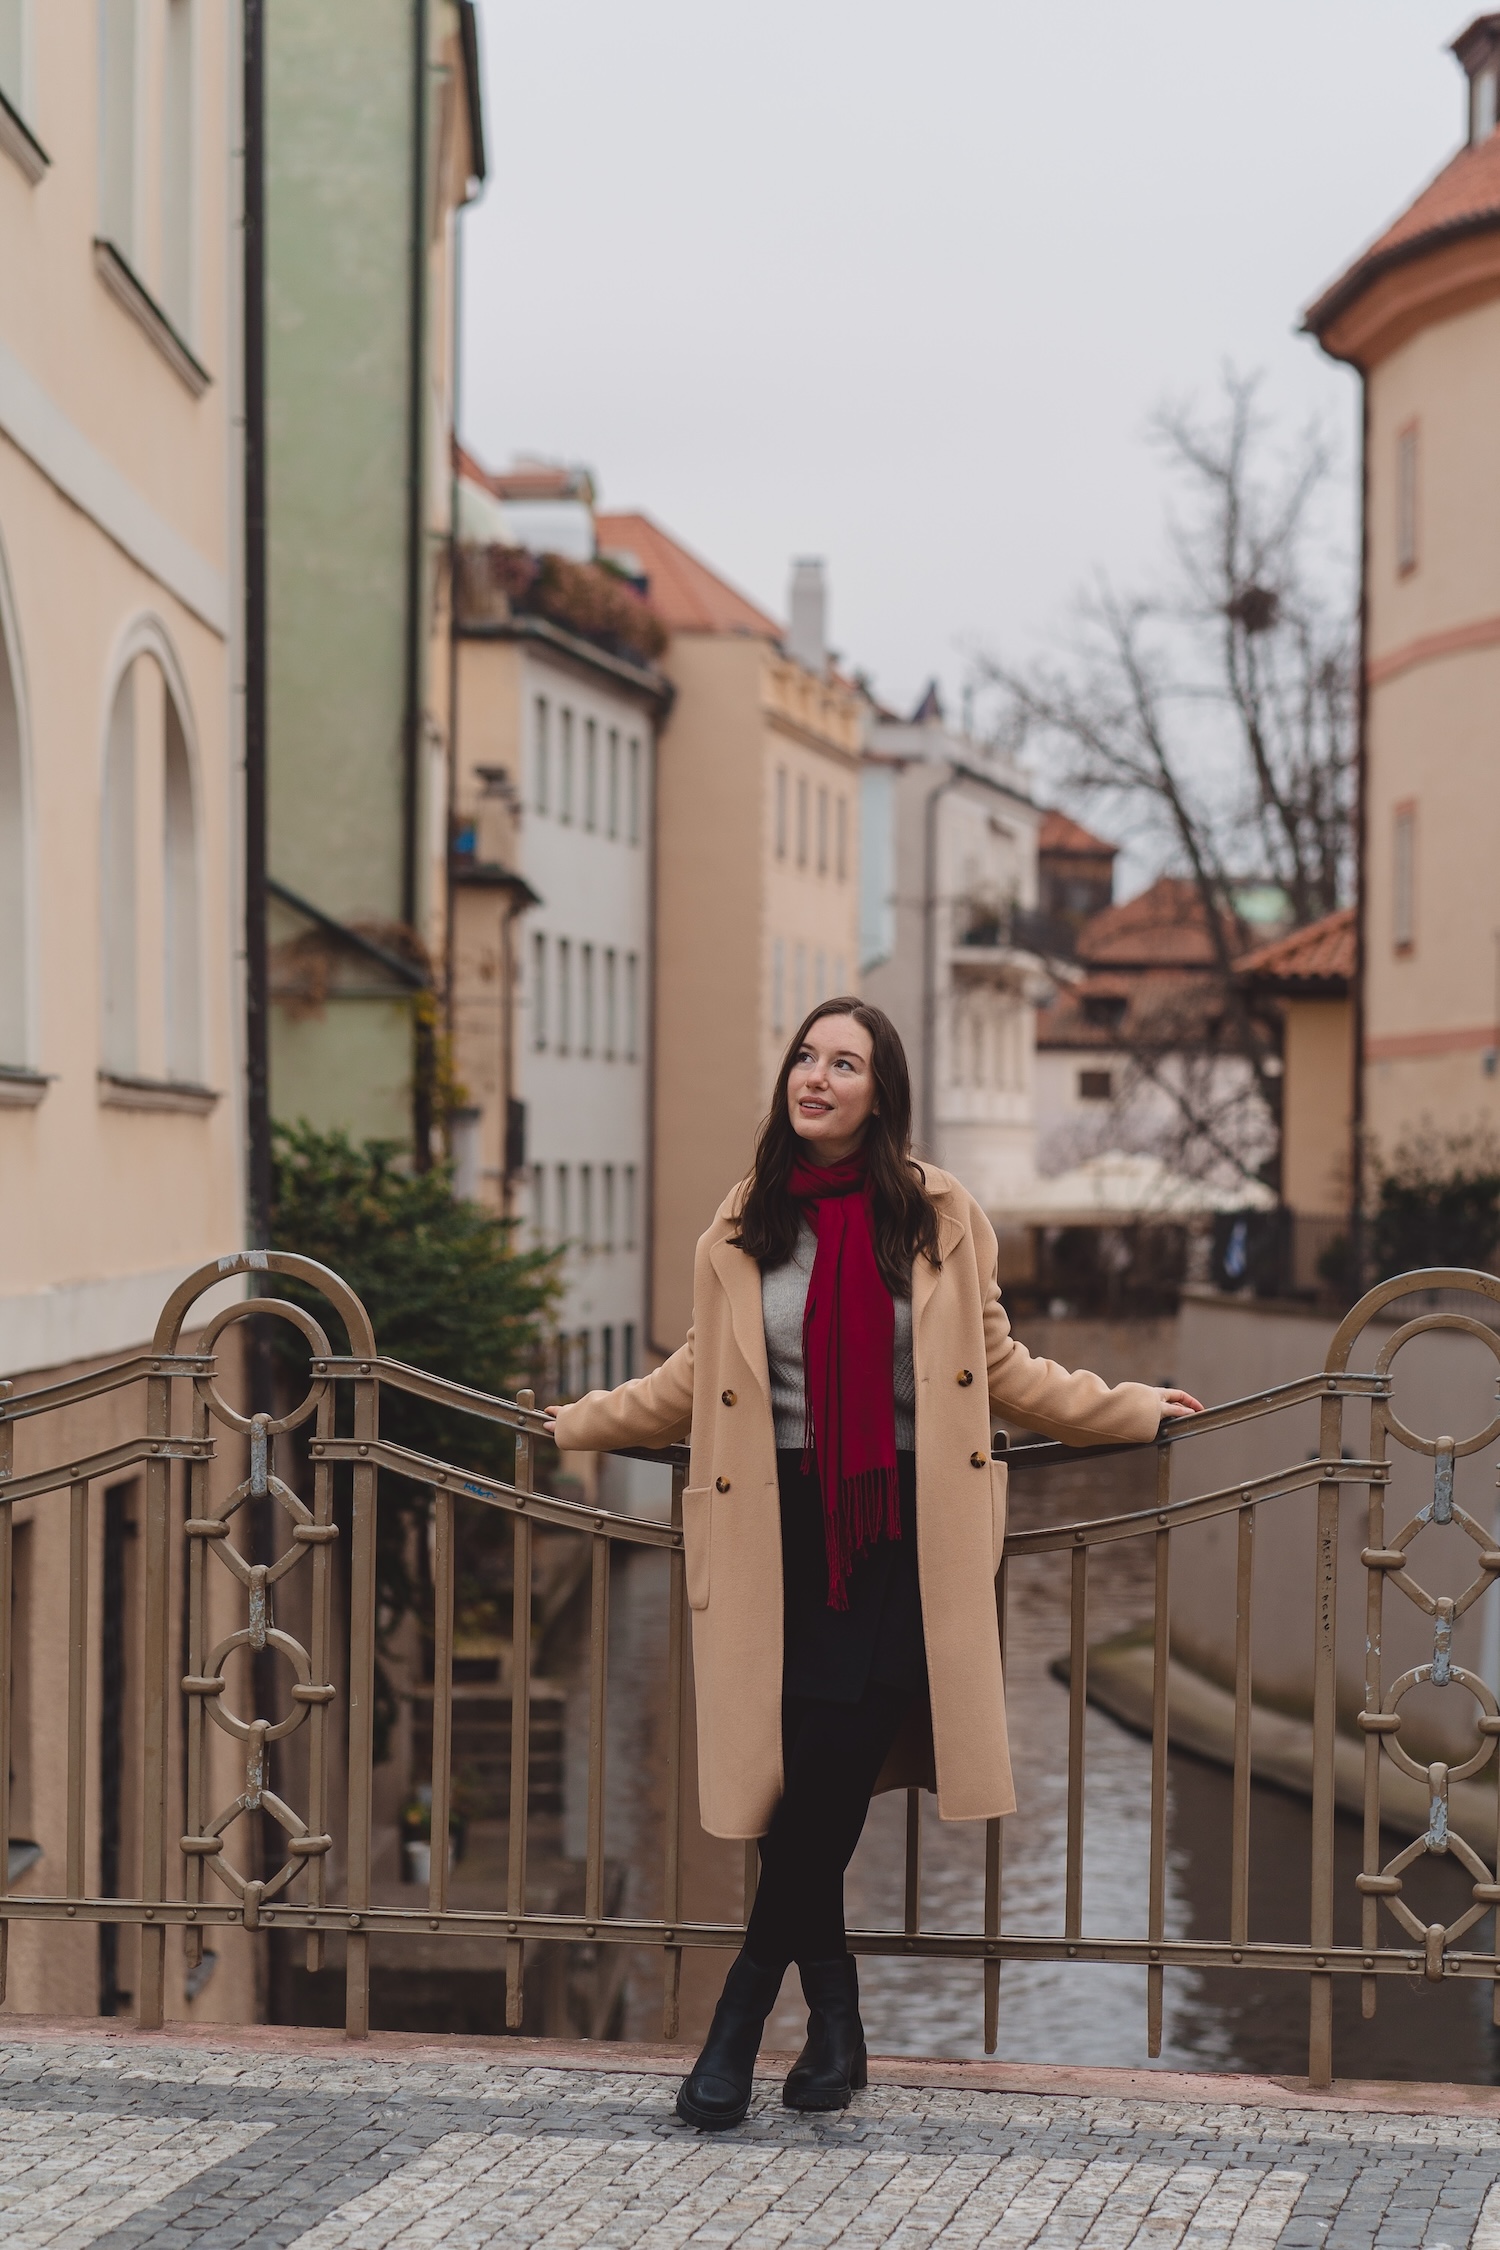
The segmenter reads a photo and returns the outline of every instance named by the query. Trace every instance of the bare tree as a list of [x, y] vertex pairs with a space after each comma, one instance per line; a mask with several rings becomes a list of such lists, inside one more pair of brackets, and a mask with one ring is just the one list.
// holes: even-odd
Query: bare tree
[[[1164, 592], [1123, 591], [1102, 578], [1082, 604], [1078, 629], [1063, 659], [1016, 668], [989, 654], [978, 661], [979, 680], [999, 697], [998, 732], [1041, 753], [1062, 793], [1112, 800], [1117, 818], [1153, 833], [1166, 864], [1191, 878], [1212, 952], [1213, 1007], [1200, 1013], [1224, 1047], [1245, 1059], [1256, 1094], [1273, 1120], [1278, 1111], [1274, 1039], [1234, 977], [1234, 960], [1253, 942], [1239, 909], [1247, 883], [1272, 883], [1284, 894], [1293, 925], [1311, 922], [1340, 905], [1349, 880], [1354, 719], [1353, 634], [1348, 601], [1330, 601], [1318, 551], [1318, 508], [1332, 471], [1322, 437], [1310, 432], [1280, 461], [1259, 402], [1260, 379], [1227, 371], [1217, 411], [1169, 405], [1155, 415], [1150, 434], [1182, 496], [1168, 532], [1172, 569]], [[1141, 1075], [1162, 1082], [1167, 1026], [1142, 1027], [1129, 1052]], [[1201, 1117], [1186, 1118], [1222, 1153], [1227, 1127], [1206, 1102]], [[1173, 1072], [1171, 1092], [1180, 1109], [1192, 1107], [1192, 1072]]]

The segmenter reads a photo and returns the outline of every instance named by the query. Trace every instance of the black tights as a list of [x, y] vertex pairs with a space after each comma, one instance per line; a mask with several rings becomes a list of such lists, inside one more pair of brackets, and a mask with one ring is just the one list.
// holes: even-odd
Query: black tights
[[789, 1964], [829, 1960], [846, 1953], [843, 1878], [862, 1831], [874, 1785], [914, 1695], [910, 1689], [872, 1683], [856, 1705], [788, 1697], [783, 1706], [785, 1788], [760, 1845], [760, 1879], [747, 1930], [746, 1951], [758, 1965], [779, 1973]]

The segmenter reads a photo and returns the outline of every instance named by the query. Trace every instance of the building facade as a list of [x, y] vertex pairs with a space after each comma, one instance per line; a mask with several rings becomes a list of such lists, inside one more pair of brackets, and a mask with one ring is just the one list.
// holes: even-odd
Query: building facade
[[[237, 193], [230, 126], [236, 97], [237, 12], [176, 0], [10, 0], [0, 8], [0, 652], [0, 1374], [32, 1392], [147, 1344], [164, 1300], [186, 1273], [240, 1246], [243, 1201], [238, 750], [233, 719], [238, 658]], [[84, 1879], [91, 1891], [136, 1891], [142, 1850], [134, 1803], [141, 1663], [140, 1472], [99, 1473], [83, 1502], [85, 1673]], [[12, 1600], [9, 1869], [15, 1890], [62, 1889], [67, 1821], [69, 1506], [64, 1492], [8, 1507]], [[7, 2009], [112, 2013], [139, 1984], [135, 1933], [12, 1924]], [[141, 1431], [141, 1393], [134, 1385], [15, 1429], [15, 1471], [99, 1455]], [[167, 1947], [168, 2012], [210, 2019], [244, 2014], [255, 1989], [249, 1939], [226, 1933], [213, 1980], [190, 1987], [180, 1948]], [[180, 1707], [168, 1751], [180, 1773]]]
[[[583, 561], [547, 577], [527, 549], [467, 547], [461, 572], [450, 998], [454, 1065], [466, 1102], [453, 1119], [457, 1190], [525, 1220], [533, 1244], [562, 1252], [555, 1387], [564, 1396], [643, 1372], [651, 1151], [652, 921], [656, 731], [671, 690], [657, 666], [609, 631], [600, 604], [624, 603], [618, 623], [651, 647], [661, 636], [637, 598]], [[524, 606], [530, 598], [547, 599], [553, 616]]]
[[858, 801], [862, 698], [827, 659], [822, 570], [803, 562], [795, 575], [794, 636], [644, 515], [602, 512], [595, 518], [600, 552], [638, 585], [671, 638], [662, 662], [674, 695], [658, 744], [655, 840], [653, 1131], [649, 1351], [658, 1357], [677, 1347], [691, 1322], [693, 1247], [729, 1188], [745, 1174], [787, 1039], [812, 1004], [852, 986], [858, 954]]
[[933, 691], [909, 721], [868, 705], [861, 782], [860, 989], [891, 1016], [903, 1038], [912, 1075], [915, 1135], [920, 1152], [959, 1178], [997, 1220], [1027, 1191], [1034, 1172], [1034, 1011], [1046, 988], [1036, 947], [1039, 813], [1018, 770], [1005, 755], [949, 728]]
[[1490, 402], [1500, 361], [1500, 136], [1495, 132], [1500, 13], [1478, 16], [1453, 46], [1464, 73], [1464, 145], [1415, 201], [1310, 308], [1305, 323], [1326, 352], [1360, 371], [1364, 406], [1363, 586], [1365, 709], [1362, 744], [1356, 1137], [1387, 1157], [1406, 1136], [1430, 1124], [1451, 1131], [1500, 1126], [1500, 979], [1500, 761], [1494, 749], [1494, 714], [1500, 692], [1500, 440]]
[[269, 920], [272, 946], [271, 1101], [274, 1116], [429, 1146], [434, 1120], [430, 1030], [447, 947], [452, 466], [457, 219], [486, 170], [473, 0], [270, 0], [266, 21], [266, 90]]

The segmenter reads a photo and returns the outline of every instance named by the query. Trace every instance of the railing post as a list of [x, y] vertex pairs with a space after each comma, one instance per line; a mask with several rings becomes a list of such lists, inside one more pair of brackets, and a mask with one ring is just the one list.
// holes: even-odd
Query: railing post
[[[13, 1514], [11, 1502], [0, 1492], [0, 1899], [9, 1889], [10, 1788], [12, 1717]], [[9, 1479], [13, 1466], [13, 1423], [0, 1411], [0, 1483]], [[0, 2003], [5, 2000], [8, 1974], [8, 1919], [0, 1915]], [[11, 1381], [0, 1382], [0, 1410], [4, 1408], [14, 1388]]]
[[681, 1865], [685, 1639], [685, 1565], [680, 1543], [686, 1466], [679, 1458], [672, 1466], [671, 1523], [680, 1541], [669, 1553], [669, 1635], [667, 1688], [665, 1827], [663, 1909], [668, 1938], [664, 1948], [663, 2008], [663, 2039], [671, 2043], [678, 2037], [682, 1945], [671, 1941], [681, 1915]]
[[67, 1783], [65, 1889], [74, 1902], [82, 1898], [86, 1888], [85, 1843], [85, 1812], [88, 1765], [87, 1746], [87, 1708], [89, 1597], [89, 1482], [82, 1478], [71, 1485], [69, 1519], [69, 1589], [67, 1719]]
[[1255, 1506], [1247, 1499], [1237, 1513], [1235, 1621], [1235, 1682], [1232, 1804], [1230, 1944], [1243, 1947], [1248, 1942], [1249, 1852], [1251, 1801], [1253, 1687], [1252, 1660]]
[[[997, 1817], [986, 1822], [984, 1929], [986, 1940], [998, 1940], [1002, 1928], [1003, 1820]], [[993, 2054], [997, 2049], [1001, 1961], [998, 1955], [987, 1955], [983, 1966], [984, 2044], [986, 2054]], [[1008, 1565], [1003, 1555], [996, 1580], [997, 1620], [1003, 1678], [1007, 1652], [1008, 1597]]]
[[[144, 1570], [145, 1584], [143, 1722], [142, 1896], [149, 1906], [165, 1901], [169, 1690], [168, 1686], [170, 1586], [170, 1461], [155, 1453], [147, 1462]], [[141, 1925], [137, 2020], [141, 2029], [160, 2029], [164, 2017], [165, 1928], [159, 1918]], [[170, 1376], [152, 1375], [147, 1382], [147, 1441], [158, 1448], [170, 1435]]]
[[1069, 1728], [1066, 1812], [1065, 1937], [1076, 1940], [1081, 1934], [1083, 1874], [1085, 1739], [1087, 1711], [1088, 1629], [1088, 1580], [1089, 1550], [1080, 1530], [1071, 1555], [1069, 1670]]
[[434, 1525], [434, 1647], [429, 1872], [429, 1908], [432, 1916], [446, 1912], [451, 1796], [453, 1694], [453, 1644], [455, 1588], [454, 1505], [451, 1493], [439, 1491], [433, 1495]]
[[[347, 1861], [350, 1914], [346, 1961], [346, 2034], [351, 2040], [368, 2036], [370, 2003], [369, 1936], [362, 1924], [370, 1899], [376, 1604], [376, 1468], [372, 1462], [356, 1460], [353, 1469], [350, 1614], [350, 1691]], [[378, 1383], [365, 1361], [354, 1380], [354, 1434], [357, 1444], [369, 1446], [378, 1437]]]
[[[1314, 1948], [1332, 1947], [1334, 1926], [1335, 1734], [1337, 1719], [1337, 1574], [1340, 1485], [1329, 1480], [1318, 1487], [1314, 1600], [1312, 1862], [1310, 1940]], [[1332, 1974], [1315, 1968], [1309, 1978], [1309, 2078], [1312, 2086], [1323, 2087], [1332, 2083]], [[1341, 1458], [1342, 1404], [1339, 1394], [1326, 1395], [1320, 1408], [1320, 1452], [1324, 1462]]]
[[[1169, 1727], [1170, 1607], [1170, 1529], [1162, 1528], [1155, 1534], [1155, 1566], [1148, 1930], [1149, 1941], [1159, 1946], [1164, 1934], [1166, 1871], [1166, 1833]], [[1164, 2005], [1164, 1970], [1159, 1961], [1147, 1966], [1148, 2055], [1155, 2059], [1161, 2053]], [[1164, 1445], [1158, 1448], [1158, 1500], [1160, 1521], [1170, 1503], [1171, 1450]]]
[[[532, 1528], [529, 1518], [519, 1514], [514, 1518], [510, 1778], [507, 1901], [509, 1915], [519, 1918], [525, 1914], [528, 1806], [529, 1802], [530, 1700], [532, 1597]], [[523, 2028], [525, 1943], [518, 1937], [508, 1940], [505, 1951], [505, 2022], [510, 2031]], [[528, 1430], [516, 1436], [514, 1482], [517, 1492], [528, 1496], [534, 1488], [534, 1443]], [[517, 1404], [527, 1410], [534, 1406], [534, 1392], [528, 1388], [517, 1391]]]

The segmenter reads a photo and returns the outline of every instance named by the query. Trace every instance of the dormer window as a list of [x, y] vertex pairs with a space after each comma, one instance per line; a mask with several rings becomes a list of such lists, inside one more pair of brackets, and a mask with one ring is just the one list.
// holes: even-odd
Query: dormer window
[[1497, 78], [1500, 74], [1493, 63], [1473, 76], [1470, 93], [1471, 111], [1470, 144], [1477, 145], [1489, 138], [1497, 124]]

